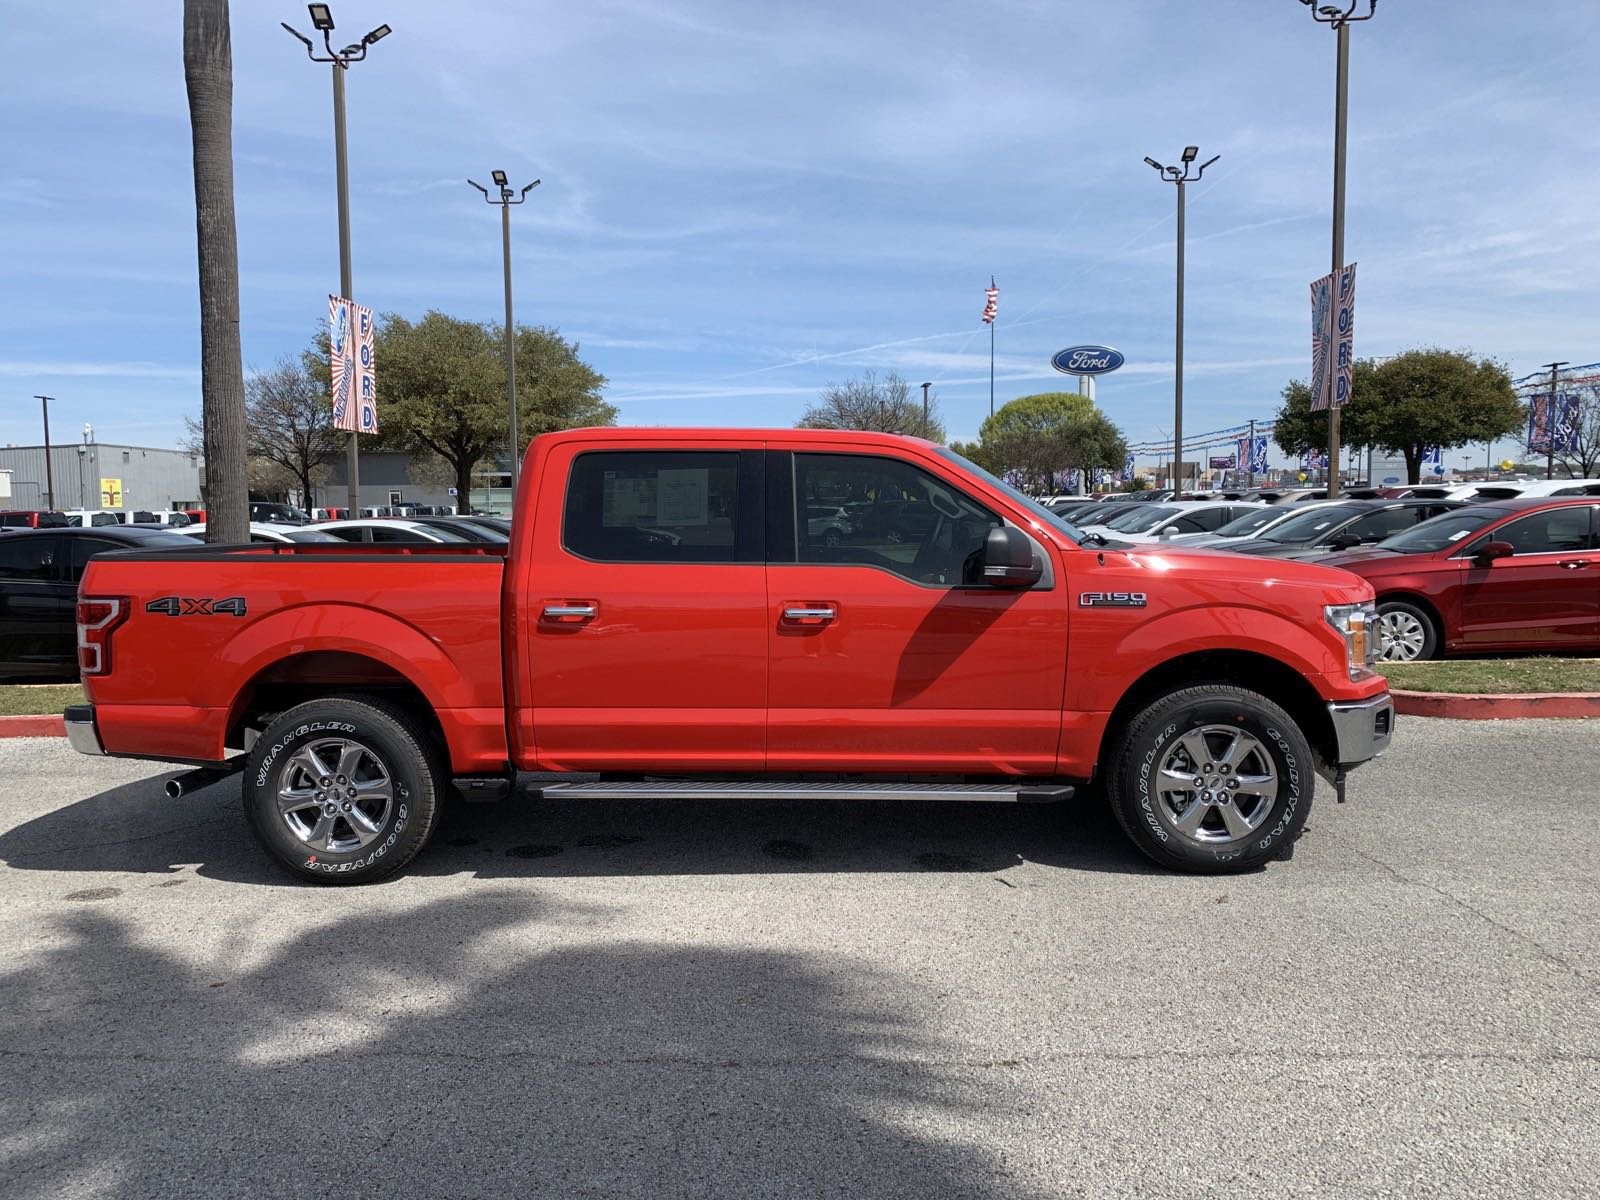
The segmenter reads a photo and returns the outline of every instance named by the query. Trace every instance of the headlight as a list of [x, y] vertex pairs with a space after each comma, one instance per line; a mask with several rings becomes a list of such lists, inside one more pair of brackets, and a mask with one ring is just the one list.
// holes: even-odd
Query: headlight
[[1363, 678], [1371, 672], [1377, 653], [1377, 617], [1375, 601], [1357, 604], [1325, 606], [1325, 619], [1345, 639], [1349, 677], [1353, 680]]

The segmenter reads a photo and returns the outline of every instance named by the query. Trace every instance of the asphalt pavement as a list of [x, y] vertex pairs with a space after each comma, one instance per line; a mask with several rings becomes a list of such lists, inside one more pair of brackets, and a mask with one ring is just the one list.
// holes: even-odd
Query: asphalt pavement
[[0, 1197], [917, 1197], [1593, 1197], [1600, 1174], [1600, 796], [1593, 723], [1457, 723], [1411, 719], [1387, 759], [1355, 775], [1344, 807], [1323, 787], [1291, 860], [1239, 878], [1185, 878], [1147, 866], [1096, 806], [527, 802], [453, 810], [435, 844], [396, 881], [356, 890], [301, 886], [278, 874], [248, 838], [232, 781], [174, 803], [161, 795], [162, 766], [81, 758], [59, 740], [0, 741]]

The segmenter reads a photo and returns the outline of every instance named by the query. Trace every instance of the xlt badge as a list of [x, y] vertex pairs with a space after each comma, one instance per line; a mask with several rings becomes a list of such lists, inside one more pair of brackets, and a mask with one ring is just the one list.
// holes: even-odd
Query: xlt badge
[[1086, 607], [1120, 607], [1141, 608], [1147, 606], [1147, 594], [1143, 592], [1084, 592], [1079, 594], [1079, 605]]

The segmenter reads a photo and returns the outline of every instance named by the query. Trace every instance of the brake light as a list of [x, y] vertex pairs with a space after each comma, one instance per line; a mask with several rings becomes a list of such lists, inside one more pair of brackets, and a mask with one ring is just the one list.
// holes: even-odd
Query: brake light
[[110, 634], [128, 617], [129, 601], [121, 597], [85, 597], [79, 599], [76, 609], [78, 660], [81, 675], [86, 676], [107, 674], [110, 670]]

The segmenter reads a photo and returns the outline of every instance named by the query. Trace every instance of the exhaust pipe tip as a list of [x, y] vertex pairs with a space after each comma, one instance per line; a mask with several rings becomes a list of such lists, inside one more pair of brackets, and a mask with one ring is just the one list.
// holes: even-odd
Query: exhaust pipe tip
[[167, 781], [164, 786], [165, 795], [170, 799], [178, 799], [183, 795], [184, 789], [182, 781], [176, 778]]

